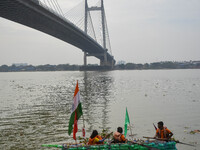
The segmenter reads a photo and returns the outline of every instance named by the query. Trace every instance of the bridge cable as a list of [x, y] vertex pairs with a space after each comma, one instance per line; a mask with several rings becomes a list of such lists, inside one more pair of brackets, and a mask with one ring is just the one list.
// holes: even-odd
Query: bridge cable
[[71, 22], [75, 25], [81, 28], [82, 31], [84, 27], [82, 27], [84, 24], [83, 19], [84, 21], [84, 6], [82, 1], [81, 3], [80, 3], [73, 8], [71, 9], [65, 13], [64, 12], [64, 17], [65, 17]]
[[49, 8], [53, 9], [52, 8], [52, 7], [49, 0], [47, 0], [48, 4], [49, 4]]
[[108, 46], [107, 46], [110, 53], [112, 56], [112, 52], [111, 45], [109, 35], [107, 24], [106, 25], [106, 36], [107, 34], [106, 39], [107, 42], [106, 42]]
[[60, 13], [58, 7], [56, 5], [55, 0], [52, 0], [52, 5], [53, 3], [54, 8], [58, 14], [63, 15], [61, 14]]
[[[95, 34], [94, 25], [93, 25], [92, 17], [91, 17], [91, 13], [90, 12], [88, 12], [89, 13], [88, 16], [89, 16], [90, 26], [89, 26], [90, 28], [89, 28], [91, 31], [90, 31], [91, 32], [91, 35], [95, 41], [97, 41], [96, 34]], [[90, 26], [91, 26], [91, 27]]]
[[61, 16], [64, 16], [63, 12], [60, 6], [57, 1], [58, 0], [55, 0], [56, 3], [59, 9], [61, 14], [63, 15]]
[[53, 4], [54, 0], [49, 0], [51, 3], [53, 7], [52, 8], [53, 10], [57, 12], [57, 10], [54, 3]]
[[62, 11], [60, 8], [59, 4], [55, 2], [57, 1], [53, 0], [52, 5], [53, 3], [55, 7], [54, 7], [58, 14], [61, 14], [59, 15], [63, 16]]

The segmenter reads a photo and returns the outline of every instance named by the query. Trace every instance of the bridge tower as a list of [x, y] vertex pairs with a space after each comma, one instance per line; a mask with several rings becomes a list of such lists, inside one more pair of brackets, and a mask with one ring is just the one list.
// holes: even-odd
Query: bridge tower
[[[100, 60], [100, 64], [101, 66], [105, 66], [108, 65], [107, 58], [107, 51], [108, 51], [106, 47], [106, 36], [105, 29], [106, 31], [105, 17], [105, 13], [103, 0], [101, 0], [101, 5], [100, 7], [94, 6], [96, 7], [88, 7], [88, 5], [87, 0], [85, 0], [85, 23], [84, 30], [87, 35], [88, 16], [88, 12], [91, 11], [101, 11], [102, 28], [103, 38], [103, 46], [104, 50], [105, 50], [103, 54], [99, 54], [104, 56], [104, 59]], [[88, 65], [87, 64], [87, 56], [91, 56], [92, 55], [87, 55], [86, 51], [85, 53], [84, 51], [84, 66]]]

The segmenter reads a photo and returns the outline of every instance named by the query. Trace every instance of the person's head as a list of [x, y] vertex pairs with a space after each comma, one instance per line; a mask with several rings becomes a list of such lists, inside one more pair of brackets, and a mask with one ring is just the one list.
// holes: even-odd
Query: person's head
[[98, 135], [98, 131], [97, 130], [93, 130], [92, 134], [91, 134], [90, 138], [93, 138]]
[[117, 132], [122, 133], [123, 131], [124, 130], [120, 127], [118, 127], [117, 130]]
[[161, 120], [159, 123], [158, 121], [158, 128], [161, 129], [162, 129], [164, 124]]

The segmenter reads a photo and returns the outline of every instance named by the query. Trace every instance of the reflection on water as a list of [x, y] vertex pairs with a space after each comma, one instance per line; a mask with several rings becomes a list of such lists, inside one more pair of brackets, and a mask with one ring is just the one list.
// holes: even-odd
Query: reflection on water
[[84, 88], [83, 86], [84, 91], [79, 91], [83, 94], [83, 101], [84, 107], [83, 105], [84, 112], [83, 112], [87, 122], [89, 126], [88, 127], [88, 131], [95, 129], [93, 128], [108, 129], [110, 128], [107, 125], [109, 124], [108, 112], [110, 111], [109, 109], [109, 105], [110, 101], [112, 98], [112, 84], [113, 80], [112, 77], [109, 72], [83, 72], [84, 74], [83, 82]]
[[[86, 136], [89, 137], [93, 129], [97, 129], [100, 133], [104, 128], [113, 131], [119, 126], [123, 127], [125, 116], [125, 108], [128, 108], [130, 120], [134, 127], [133, 132], [138, 135], [134, 138], [142, 138], [142, 136], [153, 136], [155, 132], [152, 123], [163, 120], [166, 124], [174, 133], [176, 138], [184, 142], [193, 143], [197, 144], [197, 149], [199, 148], [200, 134], [189, 135], [190, 130], [200, 129], [200, 121], [200, 70], [149, 70], [145, 71], [121, 71], [99, 72], [48, 72], [0, 73], [0, 147], [5, 150], [16, 149], [40, 149], [41, 144], [70, 142], [73, 138], [68, 136], [67, 132], [73, 95], [77, 79], [79, 82], [79, 87], [82, 101], [85, 125], [86, 125]], [[78, 123], [79, 131], [77, 135], [81, 135], [81, 130], [83, 121], [82, 116]], [[178, 149], [191, 149], [191, 147], [178, 145]]]

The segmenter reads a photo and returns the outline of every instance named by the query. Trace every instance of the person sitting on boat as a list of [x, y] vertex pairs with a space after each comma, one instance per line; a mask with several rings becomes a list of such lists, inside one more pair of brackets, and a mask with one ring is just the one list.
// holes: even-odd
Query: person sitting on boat
[[123, 133], [123, 129], [120, 127], [118, 127], [117, 130], [113, 135], [114, 141], [111, 143], [123, 143], [127, 142], [127, 140], [123, 134], [121, 133]]
[[166, 127], [165, 127], [163, 122], [161, 121], [159, 122], [158, 123], [158, 129], [156, 131], [155, 137], [153, 138], [159, 138], [163, 140], [169, 140], [173, 135], [173, 133]]
[[97, 130], [93, 130], [93, 131], [89, 139], [88, 145], [102, 144], [103, 144], [104, 140], [105, 140], [105, 138], [101, 139], [103, 138], [99, 135], [98, 136], [98, 131]]

